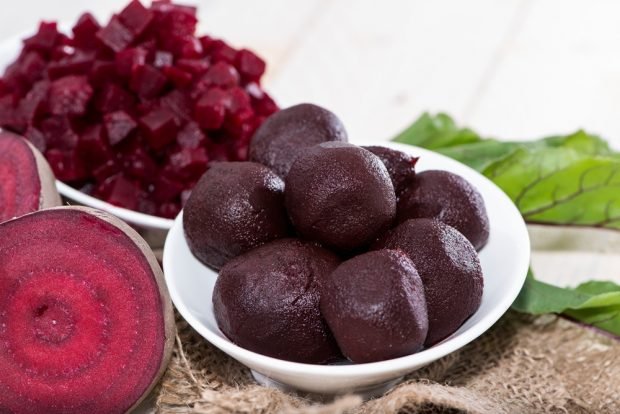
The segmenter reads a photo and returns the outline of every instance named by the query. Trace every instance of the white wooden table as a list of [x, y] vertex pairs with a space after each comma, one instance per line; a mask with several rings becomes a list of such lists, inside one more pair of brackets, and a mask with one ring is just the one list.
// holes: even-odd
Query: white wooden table
[[[387, 0], [379, 2], [370, 0], [260, 0], [185, 0], [199, 6], [201, 21], [200, 31], [224, 38], [235, 45], [254, 49], [270, 63], [266, 85], [283, 107], [306, 100], [330, 108], [344, 120], [353, 141], [365, 142], [389, 139], [424, 111], [447, 111], [459, 121], [485, 134], [510, 139], [527, 139], [584, 128], [603, 135], [620, 149], [620, 2], [615, 0]], [[73, 22], [84, 9], [103, 19], [124, 6], [128, 0], [20, 0], [10, 3], [0, 16], [0, 39], [33, 29], [40, 19]], [[534, 264], [540, 276], [562, 285], [593, 277], [620, 280], [620, 258], [612, 250], [605, 253], [594, 251], [568, 254], [542, 250], [535, 255]]]

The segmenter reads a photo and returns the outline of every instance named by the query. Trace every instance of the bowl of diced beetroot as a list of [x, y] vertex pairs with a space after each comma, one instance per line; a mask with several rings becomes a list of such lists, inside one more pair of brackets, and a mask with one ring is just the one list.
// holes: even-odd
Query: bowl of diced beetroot
[[59, 191], [68, 201], [109, 211], [143, 231], [153, 244], [159, 244], [188, 197], [194, 185], [212, 162], [246, 160], [249, 143], [254, 132], [267, 117], [279, 109], [260, 84], [266, 62], [248, 49], [235, 49], [221, 40], [195, 34], [197, 20], [195, 7], [174, 4], [167, 0], [154, 1], [149, 8], [134, 0], [103, 25], [87, 12], [66, 31], [59, 30], [55, 22], [42, 22], [34, 35], [5, 42], [0, 48], [0, 61], [5, 68], [0, 84], [0, 127], [24, 136], [45, 155], [57, 178]]

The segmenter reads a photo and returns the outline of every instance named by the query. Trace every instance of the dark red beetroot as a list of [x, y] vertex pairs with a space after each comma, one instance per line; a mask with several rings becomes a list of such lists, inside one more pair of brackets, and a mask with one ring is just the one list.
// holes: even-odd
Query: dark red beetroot
[[413, 219], [406, 221], [390, 231], [373, 246], [377, 249], [391, 249], [400, 250], [411, 258], [424, 284], [428, 313], [429, 327], [425, 345], [430, 346], [454, 333], [480, 306], [483, 290], [483, 276], [478, 256], [472, 244], [457, 230], [439, 221], [431, 219]]
[[250, 149], [250, 160], [261, 163], [272, 169], [280, 176], [285, 178], [297, 157], [305, 152], [309, 148], [318, 144], [332, 141], [347, 142], [347, 134], [344, 126], [335, 114], [323, 108], [312, 104], [304, 103], [287, 108], [272, 116], [255, 132]]
[[396, 210], [396, 199], [392, 183], [385, 167], [378, 157], [363, 148], [340, 142], [327, 142], [309, 148], [295, 160], [286, 178], [285, 202], [288, 213], [295, 228], [304, 238], [318, 242], [327, 247], [343, 253], [349, 253], [367, 246], [392, 225]]
[[[265, 62], [247, 49], [238, 50], [210, 37], [195, 37], [196, 8], [159, 1], [146, 8], [138, 0], [134, 0], [106, 24], [101, 26], [88, 12], [81, 16], [68, 37], [59, 33], [55, 23], [42, 23], [37, 34], [24, 41], [24, 49], [16, 61], [8, 67], [0, 83], [0, 127], [25, 135], [46, 157], [58, 179], [118, 206], [172, 218], [182, 207], [181, 193], [189, 191], [205, 171], [210, 160], [246, 161], [251, 137], [264, 120], [278, 109], [275, 103], [261, 88], [260, 80], [265, 70]], [[136, 176], [146, 158], [149, 176], [163, 178], [146, 180]], [[137, 146], [145, 156], [138, 160], [133, 155]], [[189, 147], [196, 150], [179, 157], [175, 155]], [[108, 191], [111, 183], [117, 183], [120, 192]]]
[[343, 263], [330, 274], [322, 285], [321, 294], [321, 311], [333, 333], [343, 354], [353, 362], [358, 363], [372, 362], [396, 358], [414, 353], [422, 349], [428, 330], [428, 316], [423, 284], [413, 263], [403, 252], [391, 250], [380, 250], [359, 255]]
[[446, 171], [431, 170], [422, 172], [416, 176], [415, 183], [404, 192], [398, 202], [397, 211], [397, 221], [401, 222], [414, 218], [433, 218], [441, 221], [455, 228], [463, 234], [474, 246], [478, 250], [482, 249], [489, 239], [489, 222], [483, 198], [474, 186], [462, 177]]
[[289, 225], [284, 204], [284, 181], [264, 165], [251, 162], [219, 162], [212, 165], [197, 184], [187, 202], [184, 210], [183, 223], [186, 239], [193, 254], [203, 263], [214, 268], [218, 269], [231, 259], [267, 242], [289, 235]]
[[62, 413], [119, 413], [129, 411], [145, 397], [163, 373], [172, 350], [175, 329], [172, 308], [165, 286], [161, 269], [147, 244], [129, 227], [115, 218], [92, 209], [68, 207], [45, 210], [0, 224], [0, 373], [0, 412]]
[[380, 146], [367, 146], [362, 148], [364, 148], [370, 151], [379, 157], [387, 169], [393, 184], [397, 198], [400, 198], [403, 192], [412, 185], [415, 179], [415, 166], [418, 160], [419, 159], [403, 152]]
[[328, 275], [339, 263], [338, 258], [332, 253], [313, 244], [294, 239], [283, 239], [266, 244], [230, 261], [220, 272], [213, 293], [214, 312], [220, 329], [236, 344], [262, 354], [286, 360], [307, 363], [326, 363], [339, 357], [340, 353], [319, 309], [320, 297], [320, 286]]
[[56, 189], [54, 177], [49, 166], [41, 154], [23, 138], [8, 132], [0, 132], [0, 222], [42, 209], [60, 205], [61, 201]]

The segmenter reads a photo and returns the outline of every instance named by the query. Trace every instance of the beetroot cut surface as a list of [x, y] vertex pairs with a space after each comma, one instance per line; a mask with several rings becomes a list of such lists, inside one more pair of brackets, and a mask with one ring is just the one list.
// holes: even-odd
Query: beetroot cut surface
[[0, 222], [45, 208], [60, 205], [60, 198], [55, 187], [54, 177], [49, 166], [41, 154], [24, 139], [14, 134], [6, 132], [0, 132]]
[[132, 409], [151, 389], [163, 372], [171, 352], [174, 335], [174, 322], [171, 304], [165, 289], [161, 270], [145, 242], [130, 228], [116, 219], [92, 209], [68, 207], [45, 210], [0, 224], [0, 373], [0, 412], [41, 413], [122, 413]]

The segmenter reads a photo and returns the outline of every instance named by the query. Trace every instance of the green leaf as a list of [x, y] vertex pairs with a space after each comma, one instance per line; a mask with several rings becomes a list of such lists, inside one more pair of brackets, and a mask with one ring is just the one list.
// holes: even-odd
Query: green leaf
[[451, 117], [444, 113], [440, 113], [434, 116], [425, 113], [413, 124], [399, 135], [393, 139], [394, 141], [434, 149], [455, 145], [476, 142], [480, 140], [480, 136], [468, 129], [458, 129]]
[[557, 313], [563, 313], [573, 318], [620, 336], [620, 286], [612, 282], [594, 281], [583, 284], [574, 289], [558, 287], [536, 280], [530, 271], [527, 277], [525, 284], [519, 295], [511, 307], [519, 312], [534, 314]]
[[568, 310], [564, 313], [577, 320], [604, 330], [620, 337], [620, 306], [610, 306], [608, 307], [593, 308], [574, 310]]
[[397, 141], [432, 149], [466, 164], [479, 171], [492, 180], [510, 196], [528, 222], [537, 223], [601, 227], [620, 229], [620, 154], [613, 152], [603, 139], [580, 130], [570, 135], [549, 137], [534, 141], [518, 142], [507, 142], [483, 138], [467, 128], [459, 128], [447, 114], [432, 115], [424, 113], [412, 126], [396, 137]]
[[554, 313], [561, 313], [570, 308], [576, 308], [580, 305], [588, 300], [591, 296], [585, 293], [581, 293], [574, 290], [561, 288], [536, 280], [530, 270], [526, 279], [524, 286], [519, 295], [513, 304], [512, 308], [523, 313], [537, 314]]

